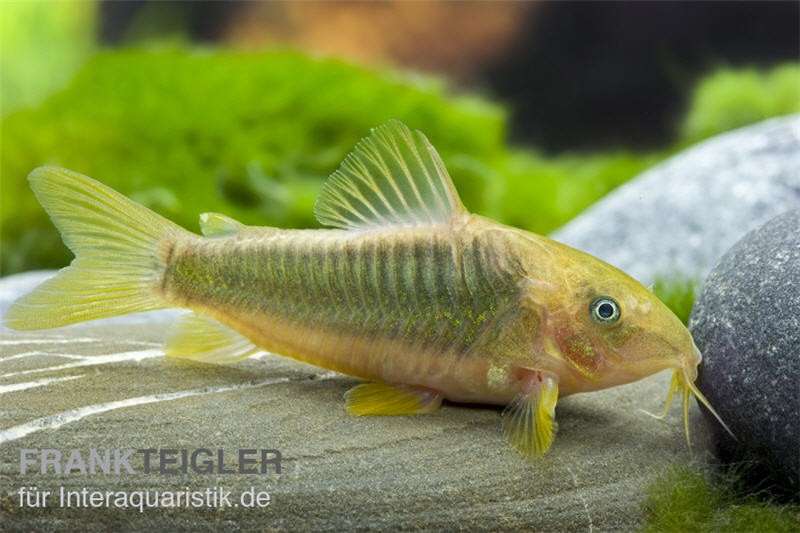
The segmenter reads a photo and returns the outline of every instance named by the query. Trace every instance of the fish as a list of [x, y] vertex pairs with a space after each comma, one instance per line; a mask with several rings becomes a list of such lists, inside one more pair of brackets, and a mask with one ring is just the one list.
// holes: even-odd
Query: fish
[[8, 327], [19, 330], [45, 329], [135, 312], [174, 307], [190, 310], [172, 324], [164, 347], [165, 355], [212, 363], [229, 363], [266, 351], [365, 380], [345, 393], [346, 410], [352, 415], [414, 415], [436, 411], [443, 401], [501, 405], [504, 438], [526, 459], [538, 458], [550, 449], [556, 432], [555, 409], [560, 397], [618, 386], [670, 368], [674, 372], [663, 417], [676, 390], [682, 398], [685, 433], [689, 442], [688, 409], [692, 394], [723, 423], [694, 383], [702, 356], [682, 322], [648, 289], [618, 269], [590, 255], [539, 235], [499, 223], [466, 210], [439, 154], [423, 133], [394, 120], [372, 129], [323, 184], [313, 209], [322, 229], [289, 229], [249, 226], [215, 212], [200, 215], [201, 236], [179, 226], [95, 180], [64, 168], [44, 166], [29, 173], [30, 187], [75, 256], [70, 265], [13, 304], [4, 318]]

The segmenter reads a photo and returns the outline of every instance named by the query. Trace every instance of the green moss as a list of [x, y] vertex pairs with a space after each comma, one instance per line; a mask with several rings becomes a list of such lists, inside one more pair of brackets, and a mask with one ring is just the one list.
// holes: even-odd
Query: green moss
[[570, 156], [553, 159], [505, 146], [506, 116], [502, 107], [474, 95], [452, 95], [441, 81], [388, 71], [376, 72], [333, 60], [317, 60], [297, 52], [277, 51], [255, 53], [170, 49], [105, 52], [93, 57], [65, 90], [49, 98], [41, 106], [12, 114], [3, 121], [4, 147], [0, 163], [4, 191], [0, 203], [1, 272], [7, 273], [34, 268], [61, 267], [71, 257], [26, 185], [25, 175], [43, 163], [64, 166], [99, 179], [189, 229], [196, 229], [199, 212], [220, 211], [250, 224], [296, 227], [316, 227], [311, 208], [324, 178], [334, 170], [354, 144], [373, 127], [395, 117], [425, 132], [441, 153], [469, 210], [542, 233], [552, 231], [617, 185], [631, 178], [655, 159], [629, 154]]
[[333, 171], [359, 138], [392, 117], [424, 130], [445, 156], [465, 161], [454, 168], [474, 203], [479, 205], [483, 186], [471, 168], [504, 152], [504, 111], [499, 107], [478, 99], [449, 97], [444, 86], [432, 79], [404, 78], [391, 73], [377, 73], [336, 61], [319, 61], [294, 52], [240, 53], [196, 50], [130, 51], [100, 53], [90, 60], [65, 90], [52, 96], [39, 107], [10, 114], [2, 123], [4, 144], [0, 168], [4, 188], [0, 205], [3, 273], [33, 268], [64, 266], [70, 257], [28, 188], [25, 177], [33, 168], [47, 163], [64, 166], [95, 177], [188, 228], [196, 229], [199, 212], [222, 211], [247, 223], [291, 227], [315, 226], [311, 207], [324, 178]]
[[[376, 72], [334, 60], [319, 60], [291, 51], [242, 52], [175, 48], [103, 52], [92, 57], [64, 90], [51, 96], [36, 108], [17, 110], [2, 120], [3, 149], [0, 158], [0, 275], [29, 269], [63, 267], [72, 257], [28, 188], [25, 176], [35, 167], [47, 164], [64, 166], [100, 180], [189, 229], [196, 229], [200, 212], [219, 211], [250, 224], [284, 227], [316, 227], [311, 208], [322, 183], [368, 129], [395, 118], [425, 132], [440, 152], [467, 207], [474, 212], [542, 234], [552, 232], [608, 192], [662, 159], [669, 152], [644, 154], [621, 152], [548, 157], [534, 151], [506, 146], [506, 112], [501, 106], [475, 95], [453, 95], [440, 80], [389, 71]], [[769, 94], [785, 104], [766, 106], [754, 113], [742, 111], [741, 99], [709, 97], [706, 84], [699, 88], [688, 120], [690, 135], [703, 135], [786, 110], [797, 71], [787, 68], [774, 71], [767, 80], [776, 89]], [[734, 110], [742, 115], [735, 122], [723, 122]], [[716, 83], [724, 89], [736, 83]]]
[[4, 117], [16, 109], [39, 104], [47, 94], [64, 86], [95, 47], [92, 36], [95, 19], [97, 2], [92, 0], [77, 2], [0, 2], [0, 95], [0, 116]]
[[688, 144], [714, 135], [771, 117], [800, 112], [800, 66], [793, 64], [786, 64], [764, 72], [753, 69], [721, 69], [701, 81], [693, 91], [690, 108], [683, 122], [682, 131], [684, 142]]
[[697, 296], [697, 288], [701, 283], [697, 280], [681, 277], [667, 278], [662, 276], [656, 279], [653, 285], [652, 289], [656, 296], [672, 310], [684, 324], [687, 324]]
[[568, 154], [555, 157], [546, 157], [534, 151], [515, 150], [509, 153], [505, 160], [496, 166], [501, 172], [485, 170], [483, 176], [496, 176], [492, 183], [503, 190], [495, 204], [488, 200], [484, 206], [484, 213], [498, 220], [542, 234], [547, 234], [572, 218], [601, 197], [646, 169], [659, 160], [660, 156], [653, 154], [637, 154], [622, 152], [599, 154]]
[[645, 521], [641, 531], [645, 533], [728, 532], [755, 532], [786, 533], [798, 531], [800, 527], [800, 507], [793, 505], [781, 505], [771, 500], [743, 493], [741, 483], [735, 474], [720, 476], [713, 484], [702, 473], [682, 467], [675, 467], [668, 470], [658, 479], [648, 487], [642, 507]]

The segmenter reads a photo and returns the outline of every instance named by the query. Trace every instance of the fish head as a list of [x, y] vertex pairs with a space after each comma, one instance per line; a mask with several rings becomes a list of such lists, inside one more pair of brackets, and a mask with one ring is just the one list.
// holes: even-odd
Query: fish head
[[563, 282], [558, 284], [561, 290], [553, 292], [544, 310], [542, 345], [545, 352], [561, 365], [559, 374], [565, 393], [592, 391], [632, 382], [667, 369], [674, 371], [665, 409], [665, 413], [675, 392], [679, 391], [683, 401], [684, 421], [688, 441], [688, 416], [689, 400], [693, 395], [728, 429], [694, 383], [702, 356], [686, 326], [654, 293], [620, 270], [582, 252], [568, 249], [563, 251], [571, 261], [560, 270]]
[[686, 380], [694, 382], [701, 356], [687, 328], [657, 296], [633, 279], [615, 268], [592, 258], [591, 264], [581, 264], [578, 272], [572, 272], [557, 301], [547, 306], [547, 317], [545, 329], [547, 351], [563, 362], [573, 375], [575, 385], [583, 390], [595, 390], [631, 382], [669, 368], [678, 369]]

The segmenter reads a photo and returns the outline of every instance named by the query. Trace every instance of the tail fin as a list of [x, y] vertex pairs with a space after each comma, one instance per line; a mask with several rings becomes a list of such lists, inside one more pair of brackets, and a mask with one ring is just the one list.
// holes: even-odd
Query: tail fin
[[64, 242], [76, 255], [71, 265], [13, 304], [4, 318], [8, 327], [23, 330], [52, 328], [89, 320], [166, 307], [154, 290], [163, 271], [164, 257], [169, 242], [178, 235], [190, 235], [187, 231], [93, 179], [72, 171], [55, 167], [40, 167], [31, 172], [28, 178], [35, 195], [61, 233]]

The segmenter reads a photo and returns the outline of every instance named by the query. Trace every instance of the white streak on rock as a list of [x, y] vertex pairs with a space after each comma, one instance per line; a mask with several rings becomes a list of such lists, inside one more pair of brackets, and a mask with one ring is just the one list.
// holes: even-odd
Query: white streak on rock
[[199, 395], [217, 393], [276, 384], [291, 381], [287, 377], [262, 380], [255, 382], [225, 386], [213, 387], [142, 396], [115, 401], [91, 405], [57, 413], [36, 419], [30, 422], [11, 427], [0, 431], [0, 444], [12, 441], [42, 430], [56, 429], [64, 425], [76, 422], [89, 416], [117, 409], [159, 402], [169, 401]]
[[103, 342], [103, 339], [84, 337], [78, 337], [56, 338], [45, 337], [37, 339], [32, 339], [28, 338], [24, 339], [0, 339], [0, 346], [11, 346], [31, 344], [64, 344], [87, 343], [99, 343]]
[[165, 356], [161, 349], [151, 349], [149, 350], [141, 350], [102, 355], [89, 355], [82, 357], [74, 362], [46, 367], [8, 373], [1, 375], [0, 378], [5, 378], [36, 373], [57, 371], [86, 366], [91, 366], [131, 361], [138, 362], [145, 359]]
[[52, 383], [66, 381], [83, 377], [83, 375], [78, 375], [74, 376], [68, 376], [57, 378], [48, 378], [30, 382], [25, 382], [8, 385], [0, 385], [0, 394], [25, 390], [32, 388], [48, 385]]
[[0, 359], [0, 364], [11, 361], [31, 357], [54, 357], [72, 360], [84, 360], [89, 356], [48, 352], [50, 351], [44, 351], [34, 350], [36, 351], [25, 352], [6, 357]]

